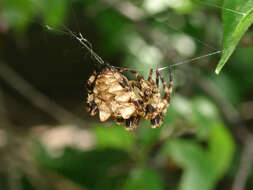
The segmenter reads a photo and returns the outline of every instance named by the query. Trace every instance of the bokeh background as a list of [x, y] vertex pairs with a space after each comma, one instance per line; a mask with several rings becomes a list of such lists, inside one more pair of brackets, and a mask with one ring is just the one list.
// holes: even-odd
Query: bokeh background
[[[192, 1], [188, 0], [124, 0], [2, 0], [0, 4], [0, 190], [89, 190], [161, 190], [165, 189], [196, 190], [226, 189], [241, 190], [253, 190], [253, 140], [252, 136], [253, 114], [253, 46], [253, 32], [251, 27], [240, 42], [236, 51], [220, 75], [213, 74], [220, 56], [216, 54], [192, 61], [187, 60], [215, 52], [221, 49], [222, 37], [221, 0]], [[98, 118], [88, 116], [85, 106], [86, 90], [86, 82], [89, 76], [98, 66], [88, 51], [74, 38], [68, 35], [68, 30], [82, 34], [92, 45], [93, 49], [105, 60], [115, 66], [134, 68], [146, 78], [149, 68], [158, 68], [185, 61], [186, 63], [173, 68], [175, 84], [171, 105], [167, 112], [163, 126], [158, 129], [151, 129], [149, 122], [143, 120], [137, 130], [133, 132], [124, 131], [124, 126], [116, 126], [112, 120], [101, 124]], [[168, 69], [161, 72], [168, 81]], [[128, 77], [134, 79], [130, 73]]]

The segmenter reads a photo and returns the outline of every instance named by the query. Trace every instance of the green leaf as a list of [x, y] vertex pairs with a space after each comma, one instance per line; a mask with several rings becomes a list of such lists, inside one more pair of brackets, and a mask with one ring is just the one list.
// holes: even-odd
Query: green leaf
[[217, 75], [222, 69], [225, 64], [226, 63], [233, 52], [240, 39], [247, 30], [252, 23], [253, 21], [253, 0], [226, 0], [224, 1], [223, 18], [224, 27], [223, 42], [223, 53], [215, 72], [216, 72]]
[[197, 166], [203, 167], [202, 166], [203, 164], [201, 160], [205, 155], [203, 154], [205, 154], [201, 146], [197, 143], [193, 141], [188, 141], [180, 139], [178, 139], [168, 140], [164, 147], [163, 152], [167, 154], [171, 154], [178, 164], [184, 168], [191, 168]]
[[169, 154], [177, 164], [181, 166], [185, 170], [181, 180], [180, 186], [179, 190], [210, 190], [214, 183], [213, 184], [214, 169], [202, 147], [196, 141], [177, 139], [169, 140], [165, 145], [163, 151], [165, 154]]
[[163, 188], [162, 182], [158, 174], [154, 171], [148, 168], [139, 168], [141, 169], [136, 169], [132, 171], [123, 189], [126, 190], [162, 190]]
[[96, 137], [97, 143], [97, 147], [100, 148], [114, 148], [126, 150], [130, 150], [135, 144], [135, 139], [134, 134], [127, 131], [122, 127], [116, 126], [109, 127], [107, 128], [101, 126], [94, 128], [94, 132]]
[[35, 16], [39, 16], [43, 18], [44, 19], [46, 24], [51, 26], [54, 27], [60, 25], [63, 21], [67, 12], [68, 5], [68, 1], [64, 0], [43, 0], [39, 1], [21, 0], [10, 0], [2, 2], [1, 1], [0, 7], [0, 11], [5, 21], [18, 32], [24, 32], [27, 28], [27, 27], [31, 22], [35, 22], [33, 20]]

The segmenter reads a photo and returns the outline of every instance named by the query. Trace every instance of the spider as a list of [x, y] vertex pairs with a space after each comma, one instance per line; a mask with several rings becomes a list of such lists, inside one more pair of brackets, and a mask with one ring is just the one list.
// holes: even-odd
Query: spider
[[[170, 68], [170, 82], [168, 88], [165, 80], [158, 70], [156, 72], [156, 84], [152, 79], [153, 70], [151, 69], [147, 81], [139, 74], [133, 70], [125, 68], [119, 70], [113, 67], [106, 67], [99, 73], [95, 72], [90, 77], [88, 81], [88, 89], [87, 108], [90, 115], [94, 116], [99, 110], [99, 116], [101, 121], [106, 121], [108, 118], [113, 117], [117, 124], [121, 124], [125, 121], [127, 130], [131, 130], [137, 127], [141, 118], [144, 117], [151, 121], [152, 129], [161, 126], [166, 112], [169, 105], [173, 86], [172, 74]], [[129, 71], [133, 73], [137, 79], [137, 81], [129, 81], [122, 73], [125, 71]], [[164, 90], [164, 97], [162, 98], [158, 88], [159, 88], [159, 78], [162, 81]]]

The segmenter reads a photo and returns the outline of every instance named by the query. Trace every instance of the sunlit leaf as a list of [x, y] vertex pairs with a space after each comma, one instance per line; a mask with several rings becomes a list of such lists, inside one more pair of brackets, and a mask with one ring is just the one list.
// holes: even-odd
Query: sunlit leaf
[[252, 23], [253, 21], [253, 0], [226, 0], [224, 1], [223, 18], [224, 29], [223, 40], [223, 47], [222, 49], [223, 53], [215, 72], [218, 74], [226, 63], [233, 52], [240, 39], [247, 30]]

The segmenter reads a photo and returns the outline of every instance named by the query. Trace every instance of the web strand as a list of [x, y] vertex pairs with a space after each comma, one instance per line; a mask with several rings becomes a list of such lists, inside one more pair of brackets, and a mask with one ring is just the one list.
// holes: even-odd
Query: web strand
[[187, 60], [179, 62], [172, 64], [169, 66], [164, 67], [160, 68], [157, 69], [160, 71], [161, 71], [170, 67], [174, 67], [179, 66], [183, 64], [189, 63], [199, 60], [203, 59], [207, 57], [208, 57], [222, 53], [222, 51], [220, 50], [218, 51], [217, 51], [207, 54], [197, 57]]
[[239, 15], [245, 16], [246, 14], [246, 13], [232, 9], [216, 5], [216, 4], [209, 3], [207, 2], [201, 2], [196, 0], [192, 1], [198, 4], [206, 5], [212, 7], [218, 8], [219, 9], [228, 11]]

